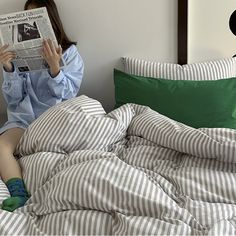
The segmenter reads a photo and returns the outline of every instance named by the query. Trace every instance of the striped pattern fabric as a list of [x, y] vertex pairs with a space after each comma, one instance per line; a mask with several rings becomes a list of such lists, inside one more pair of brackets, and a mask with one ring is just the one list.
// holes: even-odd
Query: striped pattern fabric
[[[236, 131], [231, 129], [195, 129], [177, 122], [157, 113], [147, 107], [133, 104], [127, 104], [106, 115], [100, 103], [85, 96], [81, 96], [53, 107], [35, 121], [27, 130], [21, 140], [18, 149], [22, 156], [19, 160], [27, 187], [30, 191], [32, 196], [24, 207], [18, 209], [13, 213], [0, 210], [0, 235], [136, 235], [236, 235]], [[0, 187], [1, 197], [0, 202], [7, 195], [5, 186], [1, 182]]]
[[223, 79], [227, 78], [236, 77], [236, 58], [226, 58], [218, 60], [201, 62], [197, 63], [187, 64], [182, 66], [177, 64], [172, 63], [168, 63], [154, 62], [136, 58], [128, 57], [124, 57], [123, 60], [125, 73], [141, 76], [174, 80], [212, 80]]

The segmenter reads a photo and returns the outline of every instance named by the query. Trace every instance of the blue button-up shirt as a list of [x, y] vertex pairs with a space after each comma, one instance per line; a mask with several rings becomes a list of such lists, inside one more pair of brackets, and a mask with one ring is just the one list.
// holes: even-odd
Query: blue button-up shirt
[[29, 73], [18, 73], [15, 71], [11, 73], [3, 71], [4, 80], [2, 86], [2, 92], [7, 104], [7, 110], [8, 120], [0, 130], [0, 134], [10, 128], [19, 127], [25, 129], [38, 117], [49, 108], [58, 103], [76, 96], [79, 90], [83, 76], [84, 66], [82, 58], [79, 54], [76, 46], [72, 44], [63, 54], [63, 58], [66, 64], [66, 66], [60, 70], [60, 72], [56, 77], [52, 78], [48, 70], [38, 71], [33, 71]]

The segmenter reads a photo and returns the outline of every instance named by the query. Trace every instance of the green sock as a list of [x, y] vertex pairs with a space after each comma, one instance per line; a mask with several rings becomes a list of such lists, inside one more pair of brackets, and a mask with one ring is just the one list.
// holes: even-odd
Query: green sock
[[12, 178], [6, 182], [6, 185], [10, 193], [11, 197], [8, 198], [3, 201], [2, 205], [2, 209], [8, 211], [12, 212], [16, 209], [25, 205], [26, 202], [29, 198], [30, 197], [27, 191], [24, 183], [22, 179], [18, 178]]
[[26, 197], [21, 197], [17, 196], [19, 197], [10, 197], [4, 200], [2, 204], [2, 209], [7, 211], [12, 212], [18, 208], [19, 208], [25, 205], [26, 201], [30, 198]]

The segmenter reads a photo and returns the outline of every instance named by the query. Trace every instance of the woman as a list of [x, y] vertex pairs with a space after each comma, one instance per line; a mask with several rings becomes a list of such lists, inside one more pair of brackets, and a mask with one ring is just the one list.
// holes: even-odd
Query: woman
[[[15, 149], [26, 128], [40, 115], [50, 107], [58, 103], [76, 96], [79, 90], [82, 79], [84, 67], [83, 62], [78, 52], [74, 42], [70, 41], [64, 31], [54, 0], [28, 0], [25, 4], [25, 10], [41, 7], [46, 7], [54, 31], [59, 45], [57, 48], [50, 39], [44, 40], [43, 43], [42, 55], [50, 68], [47, 70], [37, 71], [26, 73], [17, 73], [12, 60], [16, 57], [15, 53], [8, 51], [8, 45], [5, 45], [0, 48], [0, 62], [3, 66], [3, 71], [4, 79], [2, 87], [3, 94], [7, 104], [8, 120], [0, 130], [0, 175], [9, 190], [11, 197], [3, 201], [2, 205], [2, 209], [9, 211], [13, 211], [18, 208], [23, 206], [28, 199], [29, 195], [25, 187], [22, 177], [20, 166], [14, 157]], [[61, 70], [59, 64], [62, 57], [67, 65]]]

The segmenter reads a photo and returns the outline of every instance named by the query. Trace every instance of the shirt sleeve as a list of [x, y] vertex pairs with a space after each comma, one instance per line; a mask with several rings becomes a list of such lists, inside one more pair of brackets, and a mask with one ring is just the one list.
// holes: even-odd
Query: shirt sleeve
[[12, 105], [17, 104], [23, 99], [25, 94], [24, 89], [24, 78], [23, 74], [21, 75], [18, 74], [15, 70], [12, 72], [6, 72], [3, 68], [3, 75], [4, 81], [3, 79], [2, 89], [3, 95], [8, 105]]
[[49, 75], [48, 86], [51, 93], [51, 94], [59, 99], [66, 100], [76, 96], [79, 90], [82, 81], [84, 69], [84, 64], [82, 59], [78, 52], [77, 48], [71, 45], [72, 49], [69, 48], [67, 61], [65, 59], [66, 65], [63, 69], [61, 69], [59, 73], [56, 77], [52, 78], [50, 74], [49, 72]]

